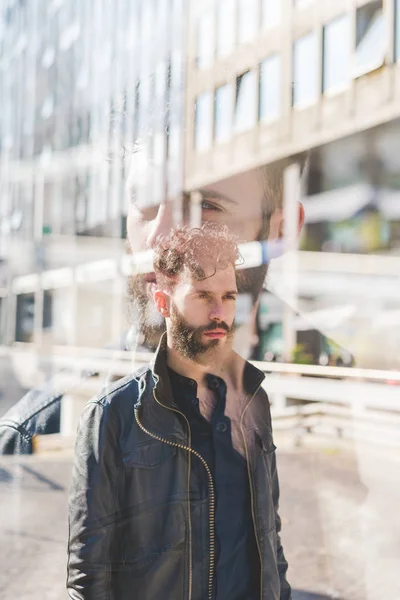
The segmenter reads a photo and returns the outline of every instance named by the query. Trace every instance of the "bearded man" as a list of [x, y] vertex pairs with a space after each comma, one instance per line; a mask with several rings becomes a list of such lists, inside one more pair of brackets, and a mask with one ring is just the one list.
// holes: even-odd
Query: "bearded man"
[[152, 365], [120, 381], [86, 406], [79, 427], [69, 508], [70, 533], [67, 587], [72, 600], [121, 600], [136, 598], [154, 600], [290, 600], [291, 592], [286, 577], [287, 565], [281, 545], [278, 506], [279, 489], [268, 399], [262, 385], [264, 375], [232, 349], [236, 307], [237, 287], [235, 267], [239, 258], [237, 245], [225, 226], [206, 224], [198, 229], [176, 228], [167, 240], [159, 240], [154, 249], [154, 271], [157, 279], [151, 286], [154, 303], [166, 326]]

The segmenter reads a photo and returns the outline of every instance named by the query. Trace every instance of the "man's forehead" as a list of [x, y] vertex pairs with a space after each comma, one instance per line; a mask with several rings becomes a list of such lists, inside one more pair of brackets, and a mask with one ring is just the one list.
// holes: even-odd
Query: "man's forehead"
[[210, 197], [214, 195], [220, 198], [225, 198], [229, 201], [238, 206], [244, 205], [248, 206], [249, 203], [260, 205], [265, 195], [266, 182], [265, 177], [260, 169], [255, 169], [246, 173], [234, 176], [214, 183], [208, 186], [204, 186], [202, 190], [206, 196]]
[[195, 291], [199, 290], [208, 291], [214, 291], [219, 290], [228, 291], [233, 291], [237, 289], [236, 282], [236, 276], [234, 267], [231, 265], [223, 269], [216, 269], [215, 266], [204, 269], [205, 273], [205, 277], [200, 280], [196, 278], [194, 274], [187, 269], [182, 273], [180, 280], [180, 284], [185, 287], [187, 291]]

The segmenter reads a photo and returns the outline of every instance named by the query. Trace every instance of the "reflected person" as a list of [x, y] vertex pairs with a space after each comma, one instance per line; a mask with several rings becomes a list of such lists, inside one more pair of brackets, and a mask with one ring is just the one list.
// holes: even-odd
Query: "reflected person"
[[[284, 224], [282, 206], [282, 169], [260, 169], [202, 189], [202, 222], [224, 223], [242, 242], [265, 240], [273, 243], [283, 237]], [[58, 390], [50, 380], [44, 386], [32, 389], [0, 419], [0, 454], [32, 454], [34, 436], [58, 432], [60, 428], [60, 416], [62, 397], [70, 389]], [[171, 202], [164, 202], [160, 206], [140, 207], [136, 201], [134, 159], [127, 181], [127, 193], [130, 199], [127, 223], [127, 244], [132, 254], [154, 247], [159, 237], [168, 234], [173, 224]], [[129, 278], [129, 298], [132, 309], [133, 340], [128, 336], [117, 346], [125, 349], [156, 348], [162, 333], [165, 329], [165, 324], [155, 309], [152, 300], [151, 287], [155, 280], [154, 272], [146, 275], [136, 275]], [[251, 337], [255, 322], [259, 295], [262, 289], [268, 265], [262, 265], [242, 272], [238, 285], [240, 293], [251, 293], [253, 307], [246, 326], [250, 332], [246, 338]], [[298, 214], [300, 231], [304, 218], [303, 209], [299, 203]]]

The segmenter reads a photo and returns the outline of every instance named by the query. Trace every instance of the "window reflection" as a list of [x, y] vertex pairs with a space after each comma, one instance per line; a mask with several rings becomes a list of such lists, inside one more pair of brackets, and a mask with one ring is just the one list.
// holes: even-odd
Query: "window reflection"
[[213, 32], [214, 21], [212, 12], [210, 12], [200, 16], [197, 23], [196, 40], [196, 66], [200, 69], [208, 68], [212, 63], [214, 55]]
[[293, 106], [300, 108], [304, 107], [316, 102], [318, 94], [318, 49], [316, 37], [314, 33], [310, 33], [295, 41], [293, 48]]
[[339, 88], [348, 83], [350, 72], [349, 68], [350, 58], [350, 20], [348, 15], [343, 15], [330, 22], [324, 27], [323, 48], [323, 91], [333, 90]]
[[249, 71], [239, 76], [236, 81], [236, 98], [234, 124], [235, 132], [240, 133], [251, 129], [254, 125], [256, 120], [257, 100], [257, 94], [256, 75], [254, 71]]
[[378, 68], [383, 64], [387, 48], [387, 40], [386, 21], [381, 0], [377, 0], [369, 3], [357, 9], [356, 20], [356, 41], [355, 74], [356, 76]]
[[280, 24], [281, 20], [282, 12], [282, 0], [262, 0], [262, 24], [264, 29], [268, 29], [273, 28]]
[[253, 40], [257, 32], [259, 21], [259, 13], [258, 15], [259, 4], [259, 0], [238, 0], [238, 41], [241, 45], [247, 43]]
[[281, 78], [281, 56], [276, 53], [263, 61], [260, 66], [260, 89], [259, 112], [260, 120], [266, 121], [273, 120], [279, 117], [281, 113], [282, 98], [281, 87], [282, 83]]
[[[282, 533], [294, 598], [329, 597], [357, 600], [400, 599], [396, 544], [400, 534], [397, 470], [400, 425], [399, 408], [400, 307], [399, 298], [400, 207], [400, 98], [396, 83], [398, 66], [386, 59], [400, 56], [400, 0], [343, 2], [308, 0], [132, 0], [80, 2], [76, 0], [4, 0], [0, 9], [0, 452], [4, 451], [4, 428], [22, 442], [11, 451], [40, 454], [26, 458], [3, 457], [0, 478], [3, 562], [2, 597], [21, 598], [29, 594], [24, 578], [9, 577], [17, 564], [36, 585], [38, 597], [65, 597], [65, 509], [72, 448], [81, 407], [113, 378], [121, 378], [149, 360], [163, 330], [152, 301], [151, 246], [158, 237], [168, 236], [175, 223], [223, 222], [245, 245], [240, 249], [253, 268], [243, 270], [243, 293], [237, 299], [235, 347], [245, 357], [260, 361], [271, 406], [275, 442], [280, 456]], [[151, 326], [145, 333], [137, 316], [127, 312], [126, 282], [133, 272], [147, 274], [142, 309]], [[56, 419], [43, 418], [41, 397], [44, 382]], [[6, 413], [26, 395], [17, 425]], [[40, 415], [31, 431], [24, 410]], [[302, 218], [299, 199], [306, 215], [300, 238], [296, 241]], [[63, 455], [62, 444], [69, 444], [69, 455]], [[58, 391], [59, 378], [68, 383]], [[52, 452], [42, 458], [47, 443]]]
[[216, 89], [215, 96], [215, 119], [214, 134], [216, 142], [222, 142], [226, 141], [231, 137], [233, 113], [233, 87], [229, 83]]
[[217, 56], [221, 58], [228, 56], [231, 54], [235, 46], [236, 34], [236, 0], [219, 0], [217, 3], [217, 24], [216, 47]]
[[204, 151], [210, 148], [212, 140], [212, 111], [213, 113], [212, 105], [212, 96], [211, 92], [205, 92], [197, 97], [195, 108], [195, 148], [199, 151]]

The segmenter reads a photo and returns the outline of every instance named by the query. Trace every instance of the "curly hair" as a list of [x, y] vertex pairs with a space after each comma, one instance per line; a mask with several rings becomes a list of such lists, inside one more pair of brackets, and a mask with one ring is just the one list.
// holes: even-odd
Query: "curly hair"
[[[153, 267], [159, 284], [169, 287], [174, 285], [184, 269], [188, 269], [192, 276], [198, 281], [211, 277], [219, 270], [225, 269], [230, 265], [236, 267], [240, 262], [241, 258], [236, 241], [236, 237], [231, 234], [226, 226], [206, 221], [200, 228], [192, 228], [181, 225], [171, 230], [170, 236], [160, 239], [154, 249]], [[213, 272], [207, 276], [202, 265], [212, 265]]]

